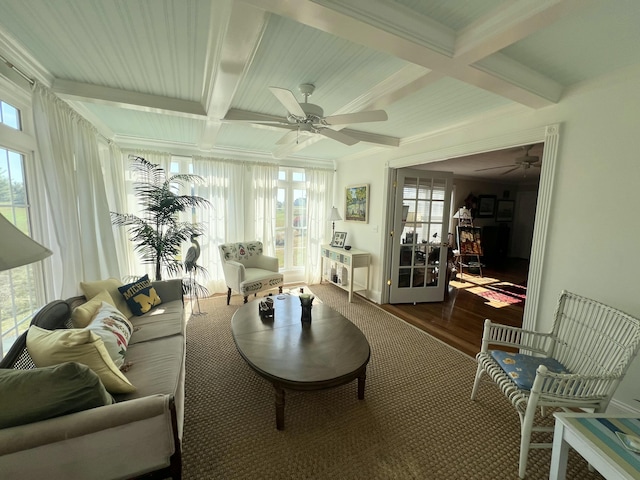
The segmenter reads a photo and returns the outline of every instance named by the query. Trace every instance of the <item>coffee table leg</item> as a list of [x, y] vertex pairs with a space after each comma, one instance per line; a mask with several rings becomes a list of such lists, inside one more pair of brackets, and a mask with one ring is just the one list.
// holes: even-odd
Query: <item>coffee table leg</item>
[[365, 386], [366, 376], [366, 368], [358, 377], [358, 399], [361, 399], [360, 400], [364, 399]]
[[284, 414], [285, 396], [284, 389], [277, 385], [274, 385], [275, 391], [275, 396], [276, 418], [276, 427], [279, 431], [284, 429]]

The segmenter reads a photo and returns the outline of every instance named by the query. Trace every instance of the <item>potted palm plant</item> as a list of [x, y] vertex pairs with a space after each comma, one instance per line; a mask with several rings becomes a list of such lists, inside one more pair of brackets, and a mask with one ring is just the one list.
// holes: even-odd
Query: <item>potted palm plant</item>
[[[138, 156], [133, 159], [133, 167], [138, 179], [133, 186], [141, 209], [140, 216], [136, 215], [111, 212], [112, 223], [117, 226], [127, 227], [134, 249], [140, 256], [143, 263], [154, 265], [155, 280], [162, 280], [163, 274], [174, 277], [181, 273], [183, 265], [178, 258], [182, 244], [203, 233], [201, 224], [179, 221], [179, 214], [198, 207], [206, 207], [210, 203], [204, 198], [193, 195], [181, 195], [177, 193], [182, 186], [203, 182], [202, 176], [190, 174], [177, 174], [168, 176], [164, 169]], [[186, 293], [196, 288], [202, 291], [203, 287], [199, 285], [186, 283], [185, 287]], [[194, 265], [191, 267], [204, 272], [202, 267]]]

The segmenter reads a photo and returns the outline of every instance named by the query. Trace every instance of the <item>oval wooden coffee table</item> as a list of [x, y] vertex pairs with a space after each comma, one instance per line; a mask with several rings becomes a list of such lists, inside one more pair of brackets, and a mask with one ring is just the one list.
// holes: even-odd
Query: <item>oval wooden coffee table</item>
[[273, 297], [275, 314], [272, 320], [262, 320], [258, 311], [259, 301], [251, 302], [239, 308], [233, 316], [231, 323], [233, 337], [240, 355], [255, 372], [273, 384], [275, 390], [276, 428], [282, 430], [284, 426], [285, 389], [296, 390], [317, 390], [339, 386], [358, 379], [358, 399], [364, 399], [366, 369], [370, 356], [370, 348], [366, 337], [354, 324], [334, 310], [323, 304], [314, 304], [312, 310], [312, 322], [302, 325], [300, 300], [297, 296], [279, 295]]

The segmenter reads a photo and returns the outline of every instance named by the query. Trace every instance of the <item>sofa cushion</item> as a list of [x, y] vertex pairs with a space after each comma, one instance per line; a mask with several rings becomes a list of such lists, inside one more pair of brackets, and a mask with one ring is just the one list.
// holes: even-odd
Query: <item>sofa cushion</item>
[[124, 363], [125, 354], [133, 330], [133, 326], [125, 316], [114, 306], [106, 302], [103, 302], [92, 321], [86, 328], [92, 331], [101, 338], [107, 351], [117, 367], [121, 367]]
[[135, 282], [118, 287], [118, 290], [122, 295], [133, 314], [139, 316], [148, 312], [154, 307], [162, 303], [161, 299], [152, 285], [147, 274]]
[[136, 385], [136, 392], [115, 395], [117, 402], [157, 394], [164, 394], [177, 395], [181, 382], [181, 373], [184, 367], [185, 339], [181, 334], [151, 341], [142, 342], [130, 345], [127, 352], [127, 362], [132, 363], [126, 375], [132, 383]]
[[90, 300], [72, 310], [71, 317], [72, 323], [75, 328], [86, 328], [91, 322], [96, 313], [101, 306], [103, 302], [107, 302], [115, 307], [115, 303], [108, 291], [104, 290], [100, 292]]
[[0, 396], [3, 405], [0, 409], [0, 429], [34, 422], [114, 403], [113, 399], [107, 391], [97, 375], [88, 366], [73, 362], [68, 362], [48, 367], [23, 370], [15, 369], [0, 369]]
[[185, 332], [184, 307], [181, 299], [168, 302], [164, 302], [160, 305], [149, 312], [141, 316], [132, 318], [131, 321], [134, 326], [134, 331], [129, 342], [129, 345], [174, 335], [183, 335]]
[[122, 393], [135, 391], [135, 387], [131, 384], [114, 363], [106, 349], [102, 339], [90, 330], [82, 329], [62, 329], [50, 331], [32, 325], [27, 332], [27, 350], [37, 367], [45, 367], [66, 362], [77, 362], [88, 366], [99, 376], [106, 389], [111, 393]]
[[128, 318], [132, 317], [133, 314], [123, 297], [119, 292], [118, 287], [122, 286], [122, 282], [115, 278], [108, 278], [110, 279], [88, 282], [81, 282], [80, 287], [88, 301], [104, 290], [108, 291], [113, 300], [114, 305]]

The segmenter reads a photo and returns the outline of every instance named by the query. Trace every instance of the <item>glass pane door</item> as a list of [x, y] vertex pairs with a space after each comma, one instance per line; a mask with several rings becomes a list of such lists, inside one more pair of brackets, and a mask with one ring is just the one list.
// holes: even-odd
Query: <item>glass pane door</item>
[[430, 302], [443, 300], [446, 275], [449, 218], [452, 183], [452, 174], [445, 172], [432, 172], [420, 170], [400, 169], [397, 173], [394, 228], [392, 255], [392, 275], [390, 293], [390, 303]]

